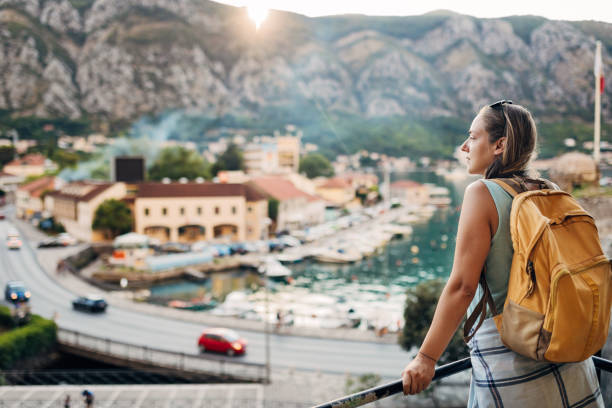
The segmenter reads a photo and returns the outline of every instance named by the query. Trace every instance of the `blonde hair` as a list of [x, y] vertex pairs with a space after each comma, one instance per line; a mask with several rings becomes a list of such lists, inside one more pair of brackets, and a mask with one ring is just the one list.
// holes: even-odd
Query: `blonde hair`
[[483, 118], [485, 130], [489, 136], [489, 141], [493, 143], [504, 137], [506, 138], [504, 152], [499, 156], [490, 164], [485, 173], [485, 178], [491, 178], [520, 176], [524, 177], [533, 176], [529, 166], [537, 145], [537, 129], [531, 113], [521, 105], [504, 104], [497, 108], [487, 106], [483, 107], [479, 113]]

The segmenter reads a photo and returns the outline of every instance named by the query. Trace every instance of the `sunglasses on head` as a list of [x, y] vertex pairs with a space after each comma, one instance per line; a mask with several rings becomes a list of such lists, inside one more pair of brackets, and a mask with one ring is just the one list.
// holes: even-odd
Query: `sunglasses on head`
[[507, 104], [509, 104], [508, 105], [513, 103], [512, 100], [505, 100], [505, 99], [496, 102], [488, 106], [493, 109], [500, 110], [502, 114], [504, 121], [504, 132], [507, 122], [506, 115], [503, 106]]
[[513, 104], [513, 101], [511, 100], [507, 100], [503, 99], [505, 100], [501, 100], [489, 105], [489, 107], [494, 109], [501, 108], [503, 109], [503, 105], [506, 104]]

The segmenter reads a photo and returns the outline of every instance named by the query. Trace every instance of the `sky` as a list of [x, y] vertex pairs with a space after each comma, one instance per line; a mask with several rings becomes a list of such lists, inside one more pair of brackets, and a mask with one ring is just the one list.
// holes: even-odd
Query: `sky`
[[215, 0], [215, 1], [236, 6], [242, 6], [290, 11], [312, 17], [327, 15], [353, 13], [371, 15], [394, 15], [398, 16], [419, 15], [435, 10], [444, 9], [481, 18], [493, 18], [514, 15], [523, 15], [527, 14], [540, 16], [555, 20], [594, 20], [612, 23], [612, 1], [608, 0], [511, 0], [493, 0], [485, 1], [463, 0], [436, 0], [420, 1], [398, 0], [229, 0]]

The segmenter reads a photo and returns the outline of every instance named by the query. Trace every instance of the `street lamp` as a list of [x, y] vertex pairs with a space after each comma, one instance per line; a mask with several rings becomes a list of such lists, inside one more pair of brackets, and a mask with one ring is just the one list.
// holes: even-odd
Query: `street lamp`
[[266, 315], [265, 324], [265, 332], [266, 354], [266, 383], [270, 384], [271, 369], [270, 362], [270, 341], [269, 336], [270, 338], [269, 321], [269, 312], [268, 289], [268, 278], [266, 273], [265, 280], [265, 311]]
[[266, 379], [266, 383], [270, 384], [271, 369], [270, 362], [270, 345], [269, 314], [269, 307], [268, 284], [268, 280], [267, 271], [264, 265], [261, 265], [258, 269], [263, 276], [265, 296], [264, 300], [265, 304], [264, 317], [265, 348], [265, 359]]

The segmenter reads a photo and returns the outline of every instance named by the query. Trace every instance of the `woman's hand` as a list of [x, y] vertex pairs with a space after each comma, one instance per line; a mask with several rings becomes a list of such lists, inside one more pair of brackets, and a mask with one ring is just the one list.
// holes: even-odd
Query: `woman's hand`
[[405, 395], [409, 394], [413, 395], [419, 393], [428, 387], [435, 373], [435, 361], [424, 356], [419, 352], [416, 357], [406, 366], [402, 373], [403, 391]]

